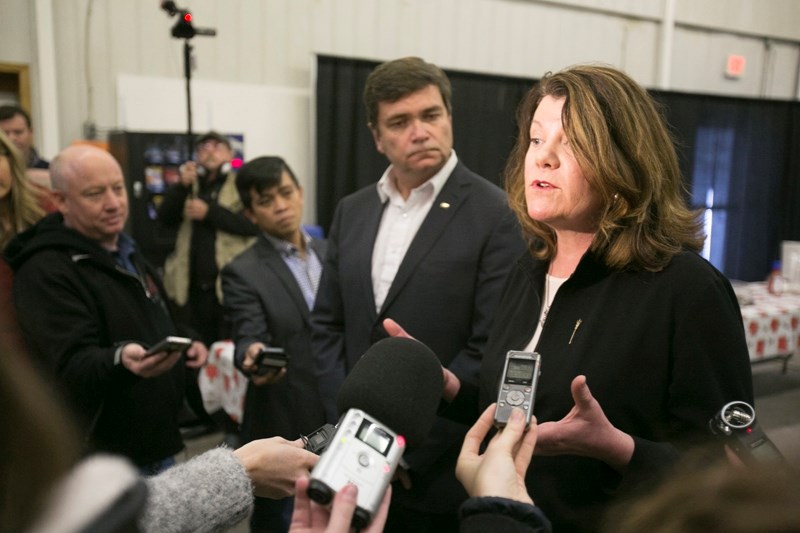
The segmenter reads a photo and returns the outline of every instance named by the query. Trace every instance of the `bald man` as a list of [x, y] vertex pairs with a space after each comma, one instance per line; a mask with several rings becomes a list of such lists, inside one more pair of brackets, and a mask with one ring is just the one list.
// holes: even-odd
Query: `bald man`
[[174, 463], [174, 455], [183, 448], [177, 417], [183, 402], [186, 367], [197, 368], [205, 364], [207, 348], [195, 340], [187, 350], [147, 354], [147, 348], [168, 335], [181, 335], [168, 309], [160, 278], [139, 254], [135, 243], [123, 230], [128, 214], [128, 200], [122, 171], [116, 160], [107, 152], [91, 146], [71, 146], [60, 153], [50, 165], [58, 212], [48, 216], [10, 243], [5, 254], [15, 272], [14, 299], [22, 329], [30, 350], [53, 372], [82, 421], [85, 436], [95, 449], [127, 455], [145, 474], [159, 472]]

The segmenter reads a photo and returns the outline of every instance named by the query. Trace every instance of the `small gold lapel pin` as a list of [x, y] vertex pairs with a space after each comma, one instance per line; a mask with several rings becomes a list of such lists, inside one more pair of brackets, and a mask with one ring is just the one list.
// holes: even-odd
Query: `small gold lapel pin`
[[578, 329], [582, 323], [582, 319], [578, 319], [575, 324], [574, 329], [570, 338], [568, 344], [571, 344], [578, 330]]
[[450, 206], [451, 205], [447, 202], [442, 202], [439, 204], [440, 208], [444, 209], [448, 209]]

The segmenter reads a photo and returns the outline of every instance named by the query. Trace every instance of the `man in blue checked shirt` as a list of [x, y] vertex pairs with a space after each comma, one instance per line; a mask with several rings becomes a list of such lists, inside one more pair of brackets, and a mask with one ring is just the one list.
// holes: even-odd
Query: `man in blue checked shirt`
[[[323, 406], [319, 395], [311, 351], [309, 315], [314, 303], [326, 248], [325, 240], [311, 238], [301, 225], [303, 206], [303, 192], [292, 170], [282, 158], [273, 156], [255, 158], [241, 167], [236, 178], [236, 185], [244, 207], [244, 214], [261, 230], [256, 242], [224, 268], [221, 275], [225, 315], [230, 321], [236, 346], [235, 363], [250, 379], [246, 397], [241, 432], [244, 442], [275, 436], [293, 440], [322, 426], [325, 420]], [[292, 510], [291, 499], [275, 500], [257, 498], [251, 521], [252, 531], [287, 531]], [[281, 369], [258, 365], [258, 355], [264, 348], [281, 348], [288, 357], [288, 364]]]

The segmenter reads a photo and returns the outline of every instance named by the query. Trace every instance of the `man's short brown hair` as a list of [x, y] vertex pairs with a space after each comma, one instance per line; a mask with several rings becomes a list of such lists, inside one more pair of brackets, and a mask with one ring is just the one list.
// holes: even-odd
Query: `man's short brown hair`
[[23, 108], [21, 106], [8, 104], [10, 105], [6, 105], [0, 106], [0, 121], [8, 120], [16, 116], [22, 116], [24, 119], [29, 130], [32, 128], [30, 114]]
[[375, 68], [368, 76], [364, 92], [364, 100], [369, 124], [376, 128], [378, 116], [378, 107], [381, 102], [396, 102], [407, 95], [423, 89], [428, 86], [433, 85], [439, 89], [448, 114], [452, 115], [452, 91], [450, 82], [445, 73], [437, 66], [418, 57], [406, 57], [383, 63]]

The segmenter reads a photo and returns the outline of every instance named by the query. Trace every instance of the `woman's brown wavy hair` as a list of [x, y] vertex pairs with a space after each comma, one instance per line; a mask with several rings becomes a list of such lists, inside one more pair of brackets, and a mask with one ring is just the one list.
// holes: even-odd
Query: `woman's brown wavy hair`
[[554, 74], [549, 72], [528, 93], [520, 104], [517, 114], [518, 137], [505, 169], [506, 188], [510, 204], [529, 239], [531, 252], [539, 259], [552, 259], [557, 247], [555, 232], [546, 225], [529, 218], [525, 198], [524, 163], [530, 140], [530, 127], [535, 110], [545, 96], [564, 100], [562, 115], [563, 127], [578, 164], [605, 207], [597, 223], [597, 232], [590, 248], [612, 269], [662, 270], [674, 256], [683, 250], [700, 251], [704, 239], [699, 214], [688, 209], [673, 139], [656, 103], [647, 92], [623, 72], [607, 66], [579, 65]]

